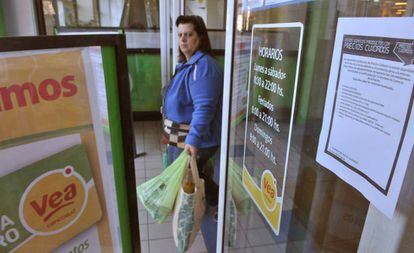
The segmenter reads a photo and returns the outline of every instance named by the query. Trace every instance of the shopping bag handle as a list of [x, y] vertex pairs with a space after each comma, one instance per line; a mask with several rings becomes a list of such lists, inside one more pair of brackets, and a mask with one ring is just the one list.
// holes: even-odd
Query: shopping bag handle
[[200, 187], [200, 179], [198, 170], [197, 165], [196, 158], [194, 156], [190, 156], [190, 166], [193, 177], [194, 182], [196, 186], [196, 187]]

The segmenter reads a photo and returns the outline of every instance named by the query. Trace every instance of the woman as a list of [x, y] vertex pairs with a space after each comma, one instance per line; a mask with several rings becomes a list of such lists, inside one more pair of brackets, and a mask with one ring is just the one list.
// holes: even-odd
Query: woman
[[197, 165], [201, 176], [205, 181], [206, 200], [209, 206], [216, 207], [218, 202], [218, 186], [211, 177], [207, 175], [203, 169], [205, 164], [215, 153], [219, 146], [220, 140], [223, 79], [223, 73], [216, 61], [212, 56], [211, 46], [206, 27], [202, 18], [198, 16], [179, 16], [176, 21], [179, 40], [179, 60], [173, 77], [170, 83], [164, 90], [164, 104], [163, 109], [165, 137], [168, 141], [167, 151], [169, 164], [173, 162], [180, 154], [184, 150], [197, 159]]

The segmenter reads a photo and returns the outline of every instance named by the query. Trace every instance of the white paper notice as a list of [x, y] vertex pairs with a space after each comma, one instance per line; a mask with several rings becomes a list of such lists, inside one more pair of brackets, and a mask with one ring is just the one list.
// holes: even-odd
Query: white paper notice
[[368, 200], [389, 217], [393, 215], [396, 205], [414, 142], [413, 106], [414, 60], [414, 18], [339, 18], [324, 113], [323, 124], [318, 146], [317, 161], [361, 192]]

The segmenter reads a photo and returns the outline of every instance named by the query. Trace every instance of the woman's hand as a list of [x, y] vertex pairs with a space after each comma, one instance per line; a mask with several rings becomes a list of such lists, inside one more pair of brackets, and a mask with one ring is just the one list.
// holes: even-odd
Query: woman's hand
[[198, 148], [189, 144], [186, 144], [184, 150], [190, 155], [194, 157], [196, 157], [198, 152]]

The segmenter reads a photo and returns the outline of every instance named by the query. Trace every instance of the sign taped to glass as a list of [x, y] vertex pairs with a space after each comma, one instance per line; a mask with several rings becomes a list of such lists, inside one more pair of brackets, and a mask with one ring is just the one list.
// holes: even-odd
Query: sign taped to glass
[[252, 31], [248, 97], [246, 120], [246, 125], [242, 179], [244, 187], [254, 201], [256, 205], [269, 224], [275, 234], [279, 234], [280, 223], [287, 170], [296, 94], [303, 32], [303, 25], [299, 23], [282, 23], [278, 24], [268, 24], [254, 25]]

